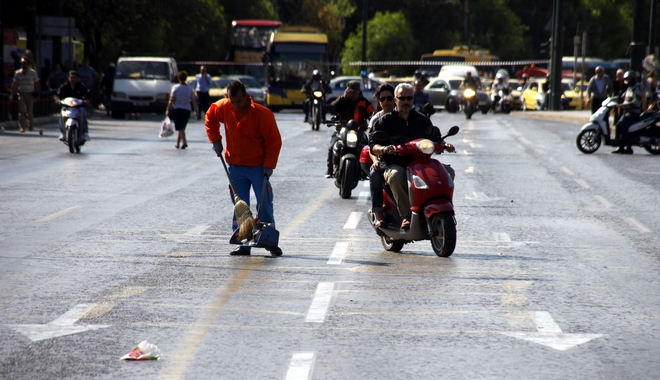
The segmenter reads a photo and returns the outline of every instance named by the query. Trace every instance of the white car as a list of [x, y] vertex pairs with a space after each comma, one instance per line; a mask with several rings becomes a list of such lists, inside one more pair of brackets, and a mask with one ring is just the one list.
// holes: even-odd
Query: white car
[[330, 80], [329, 84], [332, 89], [332, 94], [326, 94], [326, 100], [329, 104], [339, 97], [343, 95], [347, 85], [351, 81], [356, 80], [360, 82], [363, 95], [366, 99], [374, 103], [375, 91], [382, 82], [375, 78], [365, 78], [358, 76], [340, 76]]

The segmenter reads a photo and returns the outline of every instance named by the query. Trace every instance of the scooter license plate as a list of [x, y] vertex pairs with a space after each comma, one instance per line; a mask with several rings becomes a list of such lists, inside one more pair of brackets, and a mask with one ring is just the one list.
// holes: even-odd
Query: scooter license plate
[[139, 102], [134, 102], [134, 106], [149, 106], [149, 102], [145, 101], [137, 101]]

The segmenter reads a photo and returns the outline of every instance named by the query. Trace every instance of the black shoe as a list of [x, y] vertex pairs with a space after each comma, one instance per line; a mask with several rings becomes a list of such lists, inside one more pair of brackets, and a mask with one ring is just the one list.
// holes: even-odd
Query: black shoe
[[282, 256], [283, 252], [282, 251], [279, 247], [275, 247], [277, 248], [267, 249], [270, 251], [271, 255], [277, 257]]
[[325, 178], [332, 178], [334, 177], [333, 172], [333, 170], [329, 169], [328, 169], [325, 174]]
[[249, 256], [251, 251], [243, 247], [240, 246], [230, 252], [230, 255], [235, 256]]
[[610, 153], [615, 154], [623, 154], [625, 152], [625, 148], [621, 147], [620, 147]]
[[633, 151], [631, 147], [627, 147], [623, 152], [620, 153], [622, 154], [633, 154]]
[[187, 143], [186, 143], [182, 145], [180, 149], [186, 149], [188, 147]]

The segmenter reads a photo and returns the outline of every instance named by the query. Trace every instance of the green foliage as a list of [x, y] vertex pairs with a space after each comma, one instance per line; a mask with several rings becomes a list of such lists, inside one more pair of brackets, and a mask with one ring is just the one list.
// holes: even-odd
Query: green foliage
[[532, 54], [532, 47], [529, 38], [524, 37], [525, 32], [529, 29], [510, 8], [507, 0], [474, 0], [470, 2], [469, 33], [469, 41], [471, 45], [477, 45], [489, 49], [491, 53], [498, 56], [503, 60], [528, 59]]
[[[402, 12], [386, 13], [377, 12], [374, 18], [367, 22], [367, 49], [366, 56], [368, 61], [380, 61], [413, 60], [418, 59], [413, 55], [415, 43], [411, 27]], [[341, 63], [362, 60], [362, 30], [360, 26], [357, 31], [351, 34], [346, 41], [341, 56]], [[342, 66], [342, 72], [346, 75], [359, 75], [360, 68], [356, 66]], [[383, 68], [395, 75], [403, 75], [404, 68], [396, 66]]]

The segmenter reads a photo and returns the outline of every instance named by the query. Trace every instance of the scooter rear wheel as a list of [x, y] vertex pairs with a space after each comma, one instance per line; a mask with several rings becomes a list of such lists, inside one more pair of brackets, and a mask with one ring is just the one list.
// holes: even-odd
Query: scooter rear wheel
[[596, 152], [599, 148], [601, 144], [602, 138], [599, 132], [592, 130], [584, 130], [579, 133], [577, 137], [576, 142], [577, 147], [582, 153], [589, 154]]
[[655, 155], [659, 155], [660, 153], [660, 144], [650, 144], [652, 145], [648, 145], [644, 146], [644, 149], [649, 153]]
[[395, 240], [391, 240], [389, 237], [385, 236], [381, 236], [381, 242], [383, 246], [386, 251], [395, 252], [400, 252], [403, 247], [405, 243], [403, 241]]
[[449, 212], [433, 214], [430, 219], [431, 239], [432, 248], [438, 257], [448, 257], [452, 255], [455, 249], [456, 243], [456, 227], [453, 215]]

